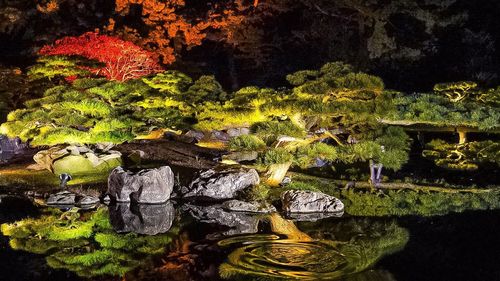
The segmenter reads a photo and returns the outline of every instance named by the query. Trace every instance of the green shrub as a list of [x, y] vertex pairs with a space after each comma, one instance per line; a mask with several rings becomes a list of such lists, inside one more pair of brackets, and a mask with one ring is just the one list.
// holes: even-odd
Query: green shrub
[[229, 149], [238, 151], [243, 150], [248, 150], [252, 151], [255, 150], [259, 150], [265, 147], [266, 146], [263, 140], [262, 140], [256, 136], [252, 135], [241, 135], [230, 139], [228, 146]]

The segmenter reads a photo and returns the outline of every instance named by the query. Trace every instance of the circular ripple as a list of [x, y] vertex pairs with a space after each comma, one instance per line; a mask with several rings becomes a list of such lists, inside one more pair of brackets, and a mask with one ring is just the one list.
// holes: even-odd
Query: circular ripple
[[229, 254], [227, 262], [221, 266], [221, 275], [226, 276], [230, 276], [236, 274], [248, 274], [281, 278], [296, 278], [313, 280], [322, 279], [329, 279], [341, 276], [351, 272], [346, 259], [339, 251], [334, 243], [323, 241], [301, 241], [286, 239], [280, 239], [275, 235], [253, 235], [249, 236], [242, 236], [226, 239], [219, 242], [219, 246], [240, 246], [235, 250]]

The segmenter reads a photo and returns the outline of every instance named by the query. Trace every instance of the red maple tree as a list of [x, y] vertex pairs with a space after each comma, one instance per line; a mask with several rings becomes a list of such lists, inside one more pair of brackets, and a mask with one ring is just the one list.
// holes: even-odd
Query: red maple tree
[[57, 41], [52, 45], [47, 45], [40, 49], [39, 54], [46, 55], [80, 56], [91, 60], [95, 60], [104, 64], [104, 67], [88, 68], [91, 72], [97, 75], [103, 76], [111, 80], [124, 81], [139, 78], [162, 70], [158, 62], [158, 57], [153, 53], [145, 50], [131, 42], [125, 41], [113, 36], [101, 35], [94, 32], [89, 32], [77, 37], [65, 37]]

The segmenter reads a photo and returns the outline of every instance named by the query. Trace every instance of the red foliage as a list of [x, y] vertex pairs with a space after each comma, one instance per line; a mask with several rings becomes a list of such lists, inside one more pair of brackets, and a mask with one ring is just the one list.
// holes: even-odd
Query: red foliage
[[48, 45], [43, 47], [39, 52], [40, 55], [52, 55], [81, 56], [89, 59], [98, 61], [105, 64], [104, 67], [88, 69], [95, 74], [103, 76], [111, 80], [124, 81], [137, 78], [161, 71], [157, 56], [153, 53], [145, 50], [130, 42], [119, 39], [120, 38], [104, 35], [100, 35], [94, 32], [89, 32], [77, 37], [65, 37], [56, 41], [54, 45]]
[[71, 75], [69, 76], [68, 76], [64, 78], [68, 83], [72, 83], [78, 78], [77, 75]]

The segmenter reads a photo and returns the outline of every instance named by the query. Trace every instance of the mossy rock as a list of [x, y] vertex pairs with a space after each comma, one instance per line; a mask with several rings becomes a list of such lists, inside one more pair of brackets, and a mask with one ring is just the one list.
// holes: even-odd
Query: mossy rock
[[104, 173], [109, 172], [116, 167], [121, 165], [122, 161], [120, 157], [113, 158], [103, 161], [100, 165], [94, 166], [90, 159], [82, 155], [69, 155], [55, 161], [52, 165], [53, 170], [54, 174], [59, 175], [65, 173], [73, 175], [77, 175], [93, 173]]

